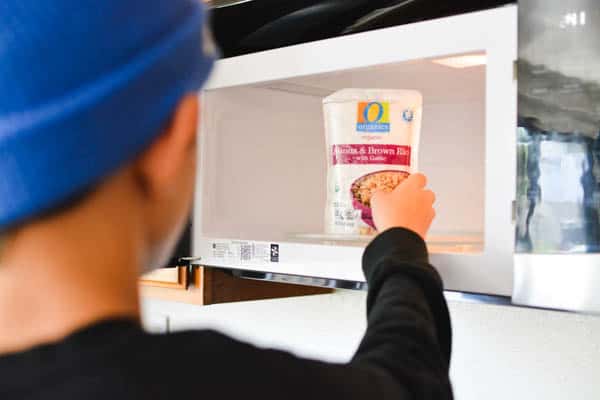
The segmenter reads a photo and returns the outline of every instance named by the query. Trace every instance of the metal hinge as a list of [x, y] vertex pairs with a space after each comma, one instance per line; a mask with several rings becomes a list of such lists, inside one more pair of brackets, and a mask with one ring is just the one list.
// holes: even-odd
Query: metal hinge
[[517, 210], [517, 205], [516, 200], [513, 200], [511, 203], [511, 219], [512, 223], [514, 223], [516, 222]]
[[202, 259], [202, 257], [195, 257], [189, 256], [187, 257], [181, 257], [178, 259], [179, 263], [185, 263], [188, 265], [198, 265], [198, 264]]

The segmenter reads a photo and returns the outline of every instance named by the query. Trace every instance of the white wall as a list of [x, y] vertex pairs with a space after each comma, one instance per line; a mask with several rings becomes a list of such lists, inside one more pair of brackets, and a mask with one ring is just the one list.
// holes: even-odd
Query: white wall
[[[600, 399], [600, 318], [511, 307], [450, 302], [454, 333], [454, 348], [451, 372], [457, 400], [533, 399], [558, 400]], [[144, 301], [144, 321], [154, 329], [160, 330], [167, 316], [171, 330], [194, 328], [213, 328], [258, 345], [286, 349], [302, 356], [343, 362], [350, 358], [360, 339], [365, 327], [365, 294], [360, 292], [339, 292], [332, 295], [310, 296], [298, 298], [230, 304], [202, 307], [151, 300]]]

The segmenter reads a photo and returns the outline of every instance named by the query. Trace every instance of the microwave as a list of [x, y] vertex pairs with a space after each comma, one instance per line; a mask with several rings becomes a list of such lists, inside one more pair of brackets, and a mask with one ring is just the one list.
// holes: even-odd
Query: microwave
[[[193, 253], [202, 265], [247, 271], [311, 278], [313, 282], [329, 285], [340, 282], [346, 285], [364, 281], [360, 260], [366, 241], [351, 242], [324, 236], [326, 153], [322, 99], [340, 89], [349, 87], [417, 89], [423, 94], [423, 114], [419, 162], [437, 196], [437, 217], [431, 230], [430, 250], [433, 264], [439, 268], [449, 290], [510, 296], [512, 289], [512, 261], [514, 245], [513, 207], [516, 170], [516, 85], [513, 66], [517, 56], [517, 9], [509, 6], [491, 10], [361, 33], [219, 60], [213, 74], [201, 96], [202, 114], [199, 131], [199, 157], [193, 227]], [[451, 64], [470, 61], [475, 64], [468, 66]]]
[[[521, 123], [529, 119], [516, 80], [523, 64], [518, 27], [539, 12], [539, 7], [521, 8], [513, 4], [491, 9], [369, 31], [221, 59], [201, 95], [202, 113], [199, 129], [199, 157], [191, 237], [193, 264], [229, 270], [242, 277], [322, 286], [361, 289], [366, 286], [361, 264], [362, 253], [369, 240], [350, 240], [325, 234], [324, 209], [326, 202], [327, 149], [325, 145], [323, 99], [342, 88], [374, 88], [415, 89], [423, 94], [422, 130], [419, 151], [419, 169], [429, 177], [429, 186], [437, 193], [436, 216], [427, 241], [431, 262], [442, 275], [447, 291], [507, 303], [591, 312], [600, 311], [600, 258], [589, 250], [560, 253], [561, 249], [522, 248], [523, 227], [535, 227], [526, 214], [544, 201], [532, 202], [532, 184], [523, 176], [531, 176], [537, 159], [522, 156], [534, 154], [524, 147], [523, 137], [543, 134]], [[587, 295], [585, 301], [571, 301], [566, 293], [561, 300], [549, 301], [547, 293], [561, 289], [560, 277], [569, 274], [566, 268], [546, 279], [537, 280], [544, 272], [540, 256], [552, 259], [547, 264], [559, 269], [559, 257], [588, 257], [585, 279], [579, 281]], [[554, 221], [561, 218], [555, 209], [546, 207]], [[558, 146], [555, 151], [575, 151], [576, 147]], [[563, 176], [572, 179], [576, 171]]]

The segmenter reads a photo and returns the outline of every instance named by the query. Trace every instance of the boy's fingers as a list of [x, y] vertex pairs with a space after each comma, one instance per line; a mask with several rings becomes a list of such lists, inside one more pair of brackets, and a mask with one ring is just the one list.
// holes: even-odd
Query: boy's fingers
[[414, 173], [409, 176], [405, 181], [405, 185], [409, 185], [413, 187], [418, 188], [420, 189], [425, 187], [427, 183], [427, 179], [424, 174], [418, 173]]
[[423, 193], [426, 202], [427, 202], [431, 204], [435, 203], [436, 198], [435, 193], [430, 190], [425, 190]]

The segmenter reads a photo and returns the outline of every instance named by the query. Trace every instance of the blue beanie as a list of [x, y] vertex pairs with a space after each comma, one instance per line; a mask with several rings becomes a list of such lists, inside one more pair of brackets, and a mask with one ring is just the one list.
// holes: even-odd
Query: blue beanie
[[205, 12], [200, 0], [0, 0], [0, 229], [22, 222], [54, 207], [82, 192], [136, 156], [156, 138], [183, 96], [201, 88], [212, 66], [213, 56], [206, 51]]

